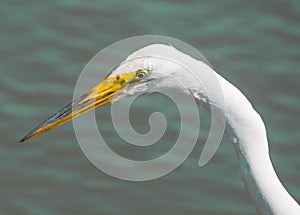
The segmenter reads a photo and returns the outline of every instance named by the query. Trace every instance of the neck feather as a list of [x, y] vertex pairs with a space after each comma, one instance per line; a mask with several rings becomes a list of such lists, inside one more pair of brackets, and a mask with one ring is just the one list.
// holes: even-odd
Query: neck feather
[[[170, 79], [168, 73], [168, 80], [172, 82], [163, 84], [171, 87], [175, 86], [187, 93], [192, 93], [197, 100], [201, 103], [207, 101], [218, 110], [217, 115], [221, 114], [226, 117], [226, 123], [231, 129], [234, 136], [234, 145], [239, 161], [242, 176], [245, 186], [253, 200], [259, 213], [262, 214], [291, 215], [300, 214], [300, 208], [296, 201], [291, 197], [282, 185], [275, 172], [269, 157], [269, 153], [268, 144], [265, 126], [261, 118], [244, 95], [235, 87], [223, 78], [217, 74], [207, 65], [179, 51], [172, 47], [159, 44], [155, 44], [140, 50], [132, 54], [130, 58], [138, 56], [149, 56], [156, 55], [157, 50], [160, 50], [160, 56], [176, 60], [184, 65], [189, 67], [189, 70], [198, 75], [198, 80], [189, 72], [183, 71], [181, 66], [176, 73], [176, 68], [170, 70], [176, 74], [171, 75], [177, 79]], [[215, 79], [215, 75], [217, 75], [217, 81], [221, 85], [224, 98], [217, 95], [216, 84], [213, 80]], [[164, 60], [161, 64], [162, 69], [166, 65], [170, 65], [170, 61], [166, 64]], [[201, 79], [203, 86], [198, 86]], [[223, 103], [224, 99], [226, 104], [224, 108]], [[209, 99], [205, 96], [209, 93]], [[185, 87], [188, 82], [188, 89]]]
[[[242, 177], [245, 187], [249, 193], [255, 204], [258, 212], [261, 214], [283, 214], [287, 215], [292, 214], [300, 214], [300, 208], [298, 204], [289, 194], [285, 189], [278, 178], [270, 159], [266, 131], [264, 123], [260, 116], [253, 108], [251, 104], [243, 94], [235, 87], [219, 75], [218, 78], [223, 91], [225, 102], [225, 110], [218, 110], [226, 116], [226, 123], [232, 129], [234, 147], [238, 157]], [[209, 101], [213, 105], [218, 105], [218, 101]]]

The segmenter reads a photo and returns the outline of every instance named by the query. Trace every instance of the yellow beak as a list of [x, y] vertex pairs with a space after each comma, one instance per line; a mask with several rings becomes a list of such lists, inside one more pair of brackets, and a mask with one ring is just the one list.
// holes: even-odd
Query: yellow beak
[[123, 74], [112, 77], [109, 77], [105, 79], [99, 84], [77, 99], [72, 103], [68, 105], [59, 111], [39, 125], [19, 141], [22, 142], [26, 141], [40, 135], [73, 119], [85, 113], [98, 107], [106, 104], [112, 102], [113, 97], [118, 93], [127, 88], [138, 83], [142, 82], [139, 75], [141, 73], [148, 74], [148, 70], [138, 70], [138, 71], [126, 74]]

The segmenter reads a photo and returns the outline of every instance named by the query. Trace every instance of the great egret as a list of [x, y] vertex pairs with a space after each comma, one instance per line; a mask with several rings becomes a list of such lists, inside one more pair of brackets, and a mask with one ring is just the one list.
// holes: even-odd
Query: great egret
[[[214, 106], [226, 117], [226, 123], [232, 130], [234, 137], [233, 144], [238, 157], [242, 177], [245, 187], [253, 200], [259, 214], [293, 215], [300, 214], [300, 206], [288, 193], [279, 180], [271, 162], [269, 155], [268, 142], [264, 122], [241, 91], [216, 73], [208, 65], [189, 56], [183, 53], [171, 46], [159, 44], [153, 44], [136, 51], [126, 59], [133, 59], [127, 67], [123, 67], [117, 68], [106, 78], [98, 85], [42, 123], [23, 138], [20, 142], [23, 142], [37, 136], [78, 116], [95, 108], [124, 97], [151, 91], [160, 88], [177, 88], [187, 93], [192, 93], [196, 100], [207, 96], [203, 90], [203, 86], [177, 64], [158, 58], [153, 57], [156, 53], [160, 53], [163, 50], [179, 57], [185, 62], [196, 63], [198, 73], [209, 70], [215, 74], [223, 91], [223, 95], [226, 103], [225, 108], [221, 108], [220, 101], [211, 97], [206, 100], [201, 99], [201, 103], [205, 101]], [[213, 85], [205, 90], [214, 90]]]

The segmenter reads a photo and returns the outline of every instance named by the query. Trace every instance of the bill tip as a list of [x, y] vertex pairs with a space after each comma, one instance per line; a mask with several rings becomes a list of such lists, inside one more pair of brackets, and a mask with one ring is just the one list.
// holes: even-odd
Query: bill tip
[[26, 135], [25, 137], [23, 137], [20, 141], [19, 139], [19, 143], [21, 143], [21, 144], [25, 142], [25, 141], [29, 139]]

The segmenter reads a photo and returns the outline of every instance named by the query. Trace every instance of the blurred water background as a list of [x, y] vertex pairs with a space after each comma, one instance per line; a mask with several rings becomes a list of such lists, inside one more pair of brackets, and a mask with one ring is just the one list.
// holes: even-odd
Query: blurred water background
[[[170, 174], [157, 180], [136, 183], [118, 180], [99, 171], [85, 157], [77, 143], [71, 122], [28, 143], [19, 145], [18, 140], [37, 124], [72, 100], [73, 90], [78, 76], [85, 65], [97, 52], [110, 44], [122, 39], [136, 35], [153, 34], [169, 36], [183, 40], [200, 50], [207, 58], [218, 72], [240, 88], [250, 99], [266, 123], [269, 136], [271, 155], [275, 168], [288, 191], [299, 201], [300, 197], [300, 131], [299, 120], [300, 110], [299, 88], [300, 82], [300, 27], [300, 1], [251, 1], [247, 0], [233, 1], [161, 1], [119, 0], [91, 1], [69, 0], [39, 1], [1, 0], [0, 5], [0, 59], [1, 141], [0, 214], [28, 214], [32, 215], [71, 214], [199, 214], [213, 215], [255, 214], [255, 208], [243, 186], [239, 175], [237, 159], [229, 138], [224, 137], [218, 152], [206, 166], [199, 168], [197, 162], [202, 149], [201, 142], [208, 128], [201, 131], [199, 143], [188, 159], [180, 167]], [[149, 158], [167, 148], [161, 143], [152, 151], [135, 153], [122, 144], [113, 130], [107, 136], [116, 151], [137, 159]], [[97, 110], [98, 117], [108, 121], [109, 106]], [[161, 107], [159, 102], [156, 109], [167, 114], [176, 109]], [[146, 116], [136, 125], [147, 122]], [[142, 98], [143, 104], [148, 100], [146, 96]], [[141, 109], [136, 110], [142, 115]]]

